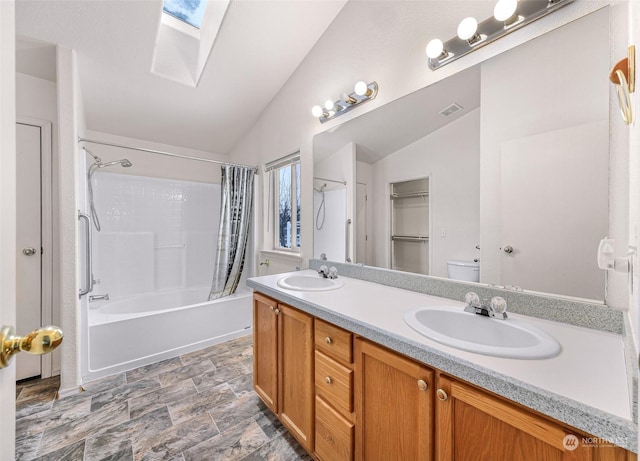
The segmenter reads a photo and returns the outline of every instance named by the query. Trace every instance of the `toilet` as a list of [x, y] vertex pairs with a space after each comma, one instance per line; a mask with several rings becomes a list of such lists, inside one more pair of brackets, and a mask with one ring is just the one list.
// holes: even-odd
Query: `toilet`
[[472, 282], [479, 282], [480, 263], [478, 262], [463, 260], [447, 260], [448, 276], [451, 279]]

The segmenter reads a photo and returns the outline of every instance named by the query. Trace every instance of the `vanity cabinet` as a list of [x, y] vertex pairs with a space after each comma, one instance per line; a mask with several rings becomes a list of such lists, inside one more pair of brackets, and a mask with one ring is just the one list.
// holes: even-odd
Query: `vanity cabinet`
[[274, 300], [256, 293], [254, 297], [254, 387], [258, 395], [264, 402], [279, 418], [282, 423], [307, 451], [312, 452], [314, 448], [314, 407], [313, 358], [314, 349], [313, 336], [313, 317], [284, 304], [278, 303]]
[[354, 457], [355, 422], [354, 405], [353, 334], [319, 319], [315, 319], [315, 389], [316, 393], [315, 442], [315, 457], [322, 461], [352, 461]]
[[[254, 388], [259, 396], [307, 451], [320, 461], [380, 461], [396, 460], [445, 461], [531, 461], [637, 461], [637, 454], [595, 440], [595, 445], [584, 445], [583, 438], [589, 436], [516, 403], [444, 374], [423, 364], [256, 292], [254, 298]], [[577, 436], [577, 449], [565, 442], [566, 435]]]
[[428, 461], [433, 459], [434, 384], [434, 370], [365, 340], [356, 337], [354, 344], [356, 381], [355, 390], [356, 426], [356, 460], [360, 461], [417, 460]]
[[436, 438], [435, 443], [436, 457], [437, 461], [477, 461], [481, 460], [508, 461], [525, 461], [534, 460], [557, 461], [623, 461], [637, 459], [636, 455], [621, 448], [598, 445], [591, 446], [580, 443], [584, 436], [582, 433], [563, 426], [514, 403], [501, 398], [463, 382], [438, 373], [435, 406], [436, 421], [435, 428]]

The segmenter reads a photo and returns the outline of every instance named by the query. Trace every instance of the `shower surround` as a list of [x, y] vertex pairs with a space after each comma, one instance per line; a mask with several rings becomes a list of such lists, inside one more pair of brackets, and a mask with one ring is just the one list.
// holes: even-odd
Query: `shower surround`
[[98, 282], [91, 295], [109, 294], [109, 300], [90, 302], [87, 316], [88, 338], [88, 362], [84, 378], [88, 380], [134, 368], [247, 334], [251, 326], [251, 298], [247, 291], [209, 303], [207, 297], [211, 286], [220, 216], [221, 185], [213, 184], [98, 172], [94, 176], [95, 205], [102, 224], [102, 232], [94, 232], [93, 247], [94, 260], [93, 275]]

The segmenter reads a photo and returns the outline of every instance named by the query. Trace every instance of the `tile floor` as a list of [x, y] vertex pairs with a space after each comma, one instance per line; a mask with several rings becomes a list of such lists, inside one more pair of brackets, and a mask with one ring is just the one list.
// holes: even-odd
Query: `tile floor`
[[58, 378], [33, 381], [16, 387], [16, 454], [18, 460], [93, 461], [165, 460], [182, 461], [239, 460], [253, 461], [264, 460], [312, 460], [258, 398], [252, 388], [252, 336], [248, 336], [89, 383], [85, 387], [85, 392], [59, 400], [54, 399], [60, 383]]

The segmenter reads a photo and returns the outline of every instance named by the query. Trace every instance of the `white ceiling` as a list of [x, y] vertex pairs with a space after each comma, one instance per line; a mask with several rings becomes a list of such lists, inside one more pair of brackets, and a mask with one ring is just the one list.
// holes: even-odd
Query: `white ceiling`
[[85, 108], [87, 129], [222, 154], [226, 154], [250, 127], [288, 79], [341, 9], [346, 0], [232, 0], [198, 87], [194, 88], [162, 78], [150, 72], [155, 42], [162, 9], [162, 0], [34, 0], [18, 0], [16, 4], [16, 28], [18, 36], [40, 40], [76, 50], [78, 69]]
[[[375, 110], [337, 126], [314, 137], [314, 161], [320, 161], [350, 142], [357, 144], [357, 160], [372, 164], [400, 149], [438, 130], [480, 106], [480, 66], [475, 66], [385, 105]], [[463, 109], [447, 117], [442, 116], [439, 112], [454, 103], [459, 104]]]

